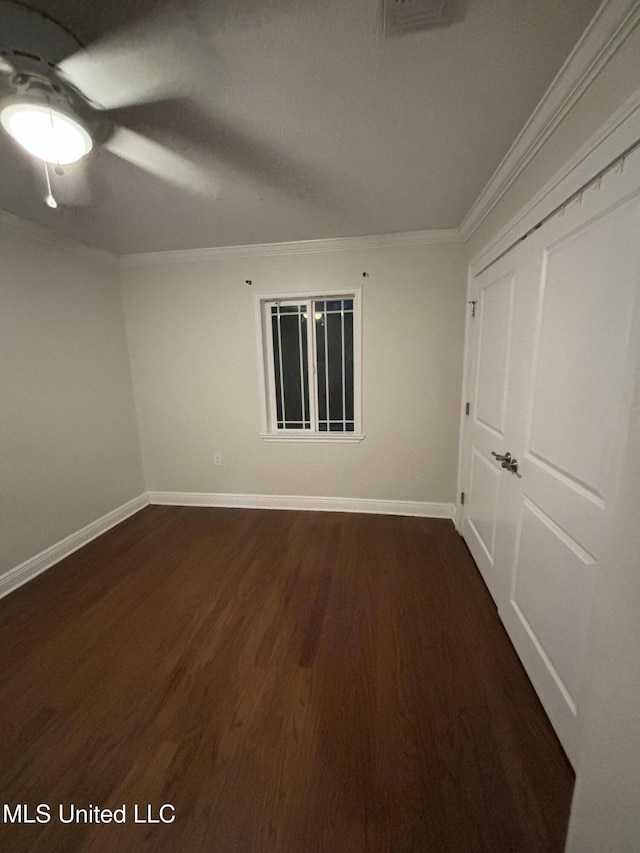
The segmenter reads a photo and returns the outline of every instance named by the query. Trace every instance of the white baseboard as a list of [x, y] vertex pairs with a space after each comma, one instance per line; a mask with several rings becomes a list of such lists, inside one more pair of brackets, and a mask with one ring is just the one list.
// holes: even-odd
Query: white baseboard
[[296, 496], [167, 492], [148, 492], [136, 497], [0, 576], [0, 599], [12, 592], [149, 504], [181, 506], [345, 512], [453, 519], [455, 515], [455, 505], [451, 503], [417, 502], [389, 500]]
[[233, 508], [323, 511], [380, 514], [453, 519], [455, 512], [455, 504], [449, 503], [415, 502], [395, 500], [361, 499], [326, 497], [236, 494], [195, 493], [152, 491], [148, 493], [149, 504], [186, 506]]
[[120, 506], [38, 554], [0, 576], [0, 598], [10, 593], [36, 576], [49, 568], [149, 504], [148, 494], [144, 493]]

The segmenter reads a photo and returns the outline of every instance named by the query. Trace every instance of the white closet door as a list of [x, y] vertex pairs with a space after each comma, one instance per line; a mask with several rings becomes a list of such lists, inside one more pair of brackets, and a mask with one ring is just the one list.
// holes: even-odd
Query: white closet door
[[[501, 618], [570, 759], [577, 764], [581, 704], [588, 671], [587, 650], [595, 578], [601, 564], [617, 488], [620, 445], [628, 415], [628, 394], [636, 351], [630, 338], [632, 314], [640, 284], [640, 156], [635, 154], [621, 174], [614, 171], [542, 227], [516, 250], [513, 276], [514, 286], [510, 357], [506, 388], [504, 446], [518, 461], [517, 475], [501, 468], [493, 535], [495, 562], [489, 587], [497, 601]], [[475, 506], [487, 501], [470, 476], [469, 512], [481, 517], [489, 511]], [[468, 531], [473, 521], [465, 519], [464, 534], [475, 557]]]
[[475, 303], [471, 345], [474, 370], [465, 452], [466, 471], [465, 482], [466, 509], [463, 521], [463, 534], [484, 579], [496, 602], [500, 602], [502, 593], [507, 587], [505, 555], [498, 553], [502, 542], [499, 533], [506, 520], [505, 513], [504, 489], [509, 486], [500, 462], [493, 454], [503, 455], [509, 450], [508, 395], [514, 336], [514, 313], [516, 296], [521, 289], [519, 281], [522, 274], [522, 249], [516, 249], [506, 257], [493, 265], [476, 279], [472, 297]]

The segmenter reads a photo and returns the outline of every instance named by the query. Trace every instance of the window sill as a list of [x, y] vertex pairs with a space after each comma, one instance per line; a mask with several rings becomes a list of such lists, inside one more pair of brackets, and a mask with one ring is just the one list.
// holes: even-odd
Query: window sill
[[261, 433], [260, 436], [265, 442], [288, 442], [311, 443], [359, 443], [365, 438], [365, 434], [347, 433], [333, 434], [325, 433], [299, 434], [285, 433], [281, 434], [271, 433]]

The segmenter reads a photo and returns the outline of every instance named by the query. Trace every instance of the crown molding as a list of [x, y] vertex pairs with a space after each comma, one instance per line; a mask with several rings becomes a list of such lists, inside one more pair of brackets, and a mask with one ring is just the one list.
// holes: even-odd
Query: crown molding
[[28, 237], [74, 255], [87, 257], [115, 267], [119, 266], [119, 260], [118, 256], [106, 250], [95, 247], [68, 236], [59, 233], [46, 226], [30, 222], [0, 209], [0, 227], [17, 234]]
[[640, 139], [640, 86], [632, 96], [618, 108], [600, 128], [554, 175], [494, 236], [470, 261], [470, 269], [476, 274], [575, 192], [601, 170], [613, 162], [626, 150]]
[[614, 54], [640, 20], [640, 4], [635, 0], [607, 0], [599, 9], [589, 25], [505, 156], [461, 223], [459, 229], [462, 239], [467, 240], [500, 200]]
[[120, 257], [120, 265], [126, 267], [144, 266], [162, 264], [187, 263], [253, 257], [274, 256], [395, 247], [402, 247], [461, 242], [461, 238], [458, 229], [407, 232], [357, 237], [344, 237], [303, 241], [216, 247], [186, 250], [164, 251], [149, 253], [124, 255]]

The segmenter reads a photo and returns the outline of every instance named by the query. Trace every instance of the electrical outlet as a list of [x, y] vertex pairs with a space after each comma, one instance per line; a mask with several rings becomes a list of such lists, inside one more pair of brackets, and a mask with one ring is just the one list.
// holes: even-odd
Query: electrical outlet
[[217, 466], [222, 466], [222, 454], [218, 452], [214, 454], [214, 465]]

